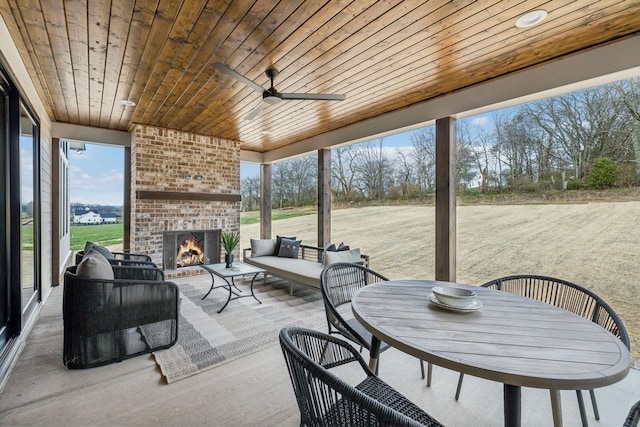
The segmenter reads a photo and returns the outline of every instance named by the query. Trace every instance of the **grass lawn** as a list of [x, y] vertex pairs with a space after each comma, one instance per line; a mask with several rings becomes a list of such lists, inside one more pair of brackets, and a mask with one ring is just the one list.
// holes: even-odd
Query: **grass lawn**
[[[314, 215], [318, 213], [316, 208], [306, 208], [286, 209], [281, 210], [277, 209], [272, 210], [272, 220], [274, 221], [278, 220], [299, 217], [299, 216]], [[252, 224], [256, 224], [260, 222], [260, 211], [253, 211], [249, 212], [241, 212], [240, 224], [243, 225]]]
[[116, 224], [88, 225], [71, 225], [71, 249], [75, 251], [83, 249], [87, 241], [94, 242], [104, 246], [108, 246], [123, 243], [123, 223], [118, 223]]

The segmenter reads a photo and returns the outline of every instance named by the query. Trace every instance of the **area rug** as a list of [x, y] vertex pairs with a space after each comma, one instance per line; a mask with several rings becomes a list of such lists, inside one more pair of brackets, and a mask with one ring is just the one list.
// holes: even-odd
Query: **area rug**
[[[254, 292], [262, 304], [250, 297], [231, 301], [222, 313], [217, 312], [226, 300], [227, 293], [222, 289], [215, 289], [205, 300], [201, 299], [208, 289], [197, 288], [189, 284], [179, 284], [181, 299], [178, 339], [177, 343], [170, 348], [152, 353], [166, 383], [172, 383], [279, 343], [278, 338], [279, 331], [285, 326], [296, 325], [326, 331], [326, 319], [321, 295], [319, 290], [299, 286], [295, 287], [294, 295], [290, 297], [288, 284], [282, 280], [265, 285], [260, 281], [254, 285]], [[238, 281], [240, 289], [245, 293], [249, 292], [249, 282]]]

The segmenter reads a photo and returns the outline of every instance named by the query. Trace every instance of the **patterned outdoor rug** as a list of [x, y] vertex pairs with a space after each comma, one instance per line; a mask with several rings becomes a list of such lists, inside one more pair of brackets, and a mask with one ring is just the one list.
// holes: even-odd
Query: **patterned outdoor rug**
[[[168, 383], [177, 381], [278, 343], [278, 334], [283, 327], [293, 324], [319, 330], [326, 331], [326, 320], [321, 294], [318, 290], [300, 286], [295, 287], [293, 296], [289, 295], [287, 282], [279, 281], [264, 285], [260, 279], [254, 286], [254, 292], [262, 304], [249, 297], [231, 301], [222, 313], [217, 313], [226, 300], [226, 291], [219, 289], [214, 290], [205, 300], [200, 300], [208, 289], [196, 288], [189, 284], [179, 284], [181, 299], [178, 340], [171, 348], [153, 353], [164, 379]], [[238, 287], [245, 293], [249, 292], [248, 281], [237, 280]]]

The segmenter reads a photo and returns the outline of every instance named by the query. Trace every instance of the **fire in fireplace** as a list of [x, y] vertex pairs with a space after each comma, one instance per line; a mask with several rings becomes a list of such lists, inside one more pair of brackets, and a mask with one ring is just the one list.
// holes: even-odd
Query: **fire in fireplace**
[[167, 231], [163, 232], [163, 269], [168, 270], [202, 264], [210, 264], [220, 262], [220, 229], [214, 230], [201, 230]]
[[204, 250], [193, 238], [189, 238], [185, 240], [185, 241], [178, 245], [176, 260], [177, 267], [184, 267], [192, 265], [203, 264], [204, 258]]

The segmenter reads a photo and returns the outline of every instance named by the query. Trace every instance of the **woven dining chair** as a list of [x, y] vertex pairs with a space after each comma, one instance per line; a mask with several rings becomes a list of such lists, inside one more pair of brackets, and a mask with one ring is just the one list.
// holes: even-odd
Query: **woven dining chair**
[[[358, 351], [345, 341], [321, 332], [297, 327], [288, 327], [281, 330], [279, 337], [282, 350], [287, 366], [301, 416], [300, 426], [328, 426], [333, 427], [356, 426], [443, 426], [440, 423], [374, 374], [371, 371]], [[334, 374], [330, 369], [353, 362], [358, 364], [366, 378], [357, 385], [353, 385]]]
[[[537, 275], [513, 275], [492, 280], [480, 286], [482, 287], [499, 290], [544, 302], [573, 313], [596, 323], [617, 337], [629, 348], [629, 338], [626, 330], [620, 318], [610, 306], [599, 296], [586, 288], [562, 279]], [[582, 390], [576, 390], [582, 423], [584, 427], [588, 425]], [[589, 390], [595, 419], [600, 420], [594, 389]], [[464, 375], [460, 373], [455, 399], [458, 400]]]
[[637, 427], [639, 423], [640, 419], [640, 401], [638, 401], [632, 406], [630, 410], [623, 426], [624, 427]]
[[[336, 333], [356, 343], [370, 351], [372, 342], [372, 334], [365, 328], [351, 315], [350, 306], [351, 300], [359, 289], [370, 284], [388, 281], [386, 277], [368, 268], [358, 264], [341, 262], [330, 264], [324, 268], [321, 274], [321, 292], [323, 297], [328, 326], [328, 334]], [[429, 362], [427, 379], [428, 387], [431, 383], [432, 367]], [[425, 379], [424, 362], [420, 360], [421, 376]], [[388, 344], [381, 342], [380, 353], [389, 348]]]

